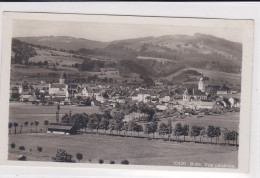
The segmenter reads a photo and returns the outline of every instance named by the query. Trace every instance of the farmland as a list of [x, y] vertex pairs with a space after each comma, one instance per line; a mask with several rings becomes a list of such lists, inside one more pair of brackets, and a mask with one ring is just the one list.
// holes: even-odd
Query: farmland
[[[235, 147], [228, 146], [188, 143], [182, 143], [166, 142], [158, 140], [153, 140], [130, 138], [107, 136], [109, 135], [96, 135], [92, 134], [82, 135], [63, 135], [41, 134], [20, 134], [16, 135], [12, 134], [9, 137], [9, 143], [14, 143], [18, 146], [14, 149], [10, 148], [9, 157], [10, 160], [17, 160], [17, 156], [20, 152], [17, 148], [22, 145], [26, 147], [23, 153], [30, 161], [51, 161], [51, 157], [55, 156], [57, 149], [62, 148], [66, 150], [69, 153], [73, 155], [73, 159], [76, 159], [75, 154], [79, 152], [83, 154], [83, 158], [81, 162], [85, 163], [89, 163], [89, 159], [91, 159], [91, 163], [98, 163], [98, 159], [103, 159], [105, 164], [108, 164], [112, 159], [118, 165], [122, 160], [127, 159], [131, 164], [140, 165], [158, 165], [179, 166], [174, 163], [182, 161], [186, 162], [188, 167], [190, 162], [196, 162], [201, 163], [204, 167], [204, 163], [217, 164], [230, 164], [237, 168], [237, 155], [238, 153]], [[36, 149], [39, 146], [43, 147], [43, 151], [39, 154]]]
[[[134, 134], [135, 138], [129, 137], [133, 133], [127, 132], [128, 138], [124, 137], [123, 131], [118, 136], [104, 135], [104, 130], [99, 130], [98, 134], [89, 130], [87, 134], [77, 135], [67, 135], [45, 134], [43, 121], [47, 119], [51, 122], [55, 122], [55, 118], [56, 106], [45, 106], [20, 103], [10, 103], [10, 122], [17, 122], [20, 126], [26, 121], [33, 121], [38, 120], [40, 123], [38, 127], [38, 133], [35, 133], [35, 126], [26, 128], [23, 127], [22, 133], [20, 133], [20, 127], [17, 128], [17, 134], [14, 134], [14, 127], [9, 136], [9, 144], [14, 143], [17, 145], [16, 149], [10, 149], [9, 154], [9, 159], [16, 160], [19, 153], [18, 147], [21, 146], [27, 146], [23, 154], [31, 161], [50, 161], [55, 154], [57, 149], [62, 148], [75, 157], [75, 154], [79, 152], [84, 155], [82, 162], [89, 163], [90, 158], [92, 163], [98, 163], [98, 159], [103, 159], [105, 163], [109, 163], [111, 159], [117, 163], [126, 158], [130, 163], [139, 165], [143, 164], [147, 165], [165, 165], [176, 166], [175, 163], [179, 161], [186, 162], [198, 162], [202, 164], [206, 163], [217, 164], [229, 164], [237, 166], [237, 149], [233, 146], [217, 145], [194, 143], [192, 137], [187, 137], [185, 142], [180, 143], [163, 141], [162, 136], [155, 134], [156, 140], [148, 140], [145, 133]], [[182, 124], [199, 125], [206, 127], [210, 124], [216, 126], [237, 130], [239, 121], [239, 113], [227, 113], [220, 116], [210, 116], [198, 118], [173, 119], [173, 125], [180, 121]], [[95, 106], [88, 107], [66, 106], [61, 106], [60, 115], [67, 113], [71, 110], [73, 114], [85, 112], [89, 114], [94, 113], [100, 113], [99, 107]], [[39, 154], [36, 150], [37, 146], [43, 147], [43, 152]], [[210, 142], [210, 138], [203, 138], [203, 142]], [[224, 143], [221, 137], [220, 142]]]

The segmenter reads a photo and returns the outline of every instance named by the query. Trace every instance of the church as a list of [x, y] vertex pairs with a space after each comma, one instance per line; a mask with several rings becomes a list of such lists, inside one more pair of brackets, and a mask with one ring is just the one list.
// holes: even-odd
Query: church
[[53, 96], [54, 97], [58, 97], [67, 98], [69, 97], [68, 86], [66, 83], [65, 85], [65, 81], [64, 72], [63, 72], [60, 77], [59, 79], [59, 83], [55, 83], [49, 84], [49, 95]]
[[198, 89], [194, 89], [193, 87], [192, 91], [190, 88], [190, 90], [186, 89], [183, 94], [183, 100], [188, 101], [195, 101], [193, 100], [199, 101], [203, 101], [207, 100], [207, 96], [205, 92], [206, 85], [205, 82], [203, 75], [204, 74], [202, 74], [200, 79], [198, 83]]

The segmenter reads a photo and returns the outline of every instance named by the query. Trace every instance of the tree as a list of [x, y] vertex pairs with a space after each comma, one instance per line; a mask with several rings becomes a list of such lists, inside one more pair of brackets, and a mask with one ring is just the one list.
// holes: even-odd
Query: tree
[[36, 134], [37, 132], [37, 126], [39, 125], [39, 121], [34, 121], [34, 123], [36, 127]]
[[147, 134], [148, 139], [149, 137], [150, 132], [151, 134], [151, 128], [150, 123], [146, 123], [145, 126], [144, 133]]
[[80, 160], [82, 160], [83, 156], [81, 153], [77, 153], [76, 156], [80, 163]]
[[158, 134], [163, 136], [163, 139], [165, 134], [166, 134], [167, 130], [167, 125], [164, 123], [160, 123], [158, 132], [160, 133]]
[[100, 128], [105, 130], [105, 135], [106, 133], [106, 132], [109, 128], [109, 120], [107, 118], [103, 117], [101, 120], [101, 123]]
[[94, 125], [92, 126], [96, 129], [97, 133], [100, 128], [101, 119], [101, 115], [99, 114], [95, 114], [97, 113], [91, 115], [91, 116], [94, 121]]
[[110, 161], [110, 164], [115, 164], [115, 161]]
[[49, 125], [49, 121], [48, 120], [44, 120], [45, 131], [47, 132], [47, 126]]
[[210, 139], [211, 137], [211, 145], [212, 143], [212, 137], [213, 139], [216, 135], [215, 134], [215, 127], [211, 125], [209, 125], [207, 129], [207, 135]]
[[128, 124], [129, 123], [125, 122], [123, 124], [124, 135], [126, 135], [126, 133], [128, 130]]
[[28, 121], [25, 121], [24, 124], [26, 128], [26, 134], [27, 132], [27, 127], [29, 123]]
[[154, 137], [155, 131], [156, 133], [158, 129], [158, 125], [157, 118], [153, 118], [151, 124], [150, 123], [151, 131], [153, 134], [153, 139]]
[[112, 133], [113, 135], [113, 130], [115, 130], [115, 120], [113, 119], [112, 118], [109, 122], [110, 135]]
[[203, 127], [201, 127], [200, 136], [200, 142], [202, 142], [202, 138], [206, 136], [207, 134], [206, 133], [206, 129]]
[[100, 164], [103, 164], [104, 161], [101, 159], [99, 161]]
[[143, 126], [138, 124], [135, 124], [134, 130], [138, 133], [138, 136], [140, 132], [143, 132]]
[[132, 137], [132, 133], [134, 130], [135, 122], [132, 120], [130, 120], [127, 125], [128, 132], [129, 131], [131, 131], [131, 135]]
[[182, 134], [184, 137], [184, 143], [185, 141], [185, 136], [188, 136], [189, 130], [189, 125], [185, 124], [182, 129]]
[[178, 136], [178, 139], [181, 134], [182, 136], [182, 127], [181, 123], [177, 123], [174, 128], [174, 132], [173, 132], [176, 137], [176, 141]]
[[172, 123], [170, 118], [167, 123], [167, 127], [166, 134], [168, 134], [168, 140], [170, 140], [170, 137], [172, 133]]
[[215, 127], [215, 132], [216, 142], [216, 144], [219, 139], [220, 134], [221, 136], [221, 132], [219, 127]]
[[16, 144], [15, 146], [15, 143], [11, 143], [11, 148], [15, 148]]
[[230, 136], [230, 131], [229, 130], [225, 128], [223, 132], [223, 137], [226, 145], [226, 141], [228, 141], [229, 144]]
[[20, 135], [22, 133], [22, 129], [23, 125], [20, 125]]
[[127, 160], [122, 160], [121, 163], [122, 164], [128, 165], [129, 163], [129, 161]]
[[238, 135], [237, 131], [231, 131], [230, 133], [229, 140], [233, 141], [233, 145], [235, 140], [237, 143], [237, 140]]
[[60, 104], [58, 104], [57, 107], [56, 118], [56, 122], [59, 123], [59, 114], [60, 108]]
[[13, 123], [13, 124], [15, 128], [15, 135], [16, 133], [16, 127], [18, 127], [18, 123], [16, 122]]
[[38, 152], [42, 152], [43, 148], [39, 146], [37, 146], [37, 150]]
[[9, 133], [11, 133], [11, 128], [13, 127], [13, 123], [11, 122], [8, 123]]
[[34, 124], [34, 122], [30, 122], [31, 130], [31, 134], [32, 132], [32, 127]]
[[95, 126], [95, 120], [91, 117], [90, 117], [87, 127], [92, 130], [91, 131], [92, 133]]
[[194, 142], [196, 138], [198, 135], [199, 137], [202, 127], [196, 125], [192, 125], [194, 126], [191, 126], [190, 132], [190, 136], [193, 137], [194, 137]]
[[118, 112], [114, 114], [114, 116], [113, 120], [115, 120], [115, 129], [117, 132], [117, 134], [120, 134], [121, 129], [122, 130], [124, 123], [123, 124], [124, 114], [122, 113]]
[[22, 154], [22, 151], [26, 150], [25, 149], [25, 147], [24, 146], [20, 146], [19, 149], [21, 152]]
[[66, 113], [62, 116], [61, 120], [62, 122], [63, 123], [71, 123], [71, 116]]

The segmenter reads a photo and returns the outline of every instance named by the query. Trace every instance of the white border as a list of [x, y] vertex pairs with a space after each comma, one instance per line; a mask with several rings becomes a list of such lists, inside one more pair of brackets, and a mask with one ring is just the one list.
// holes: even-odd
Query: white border
[[[1, 12], [6, 11], [27, 11], [42, 12], [80, 13], [95, 14], [142, 15], [145, 16], [171, 16], [180, 17], [223, 18], [246, 19], [255, 19], [255, 38], [254, 49], [255, 47], [254, 60], [253, 89], [252, 93], [253, 97], [252, 104], [251, 145], [251, 157], [250, 174], [229, 174], [217, 173], [214, 175], [211, 173], [201, 173], [179, 172], [160, 172], [152, 171], [112, 170], [104, 169], [104, 174], [101, 173], [100, 169], [92, 169], [84, 170], [80, 169], [80, 172], [74, 169], [72, 174], [68, 173], [73, 169], [69, 169], [63, 172], [58, 167], [54, 171], [50, 168], [44, 168], [45, 172], [39, 172], [39, 168], [30, 169], [24, 167], [8, 168], [15, 174], [18, 170], [25, 171], [21, 173], [30, 175], [35, 174], [42, 175], [40, 174], [46, 175], [47, 169], [55, 175], [71, 176], [88, 174], [89, 176], [93, 175], [106, 176], [112, 175], [120, 177], [141, 177], [145, 176], [152, 177], [172, 176], [191, 177], [215, 177], [219, 176], [240, 177], [253, 177], [257, 176], [257, 166], [259, 169], [259, 122], [256, 117], [259, 116], [259, 107], [260, 105], [257, 90], [259, 87], [259, 82], [257, 82], [259, 74], [257, 68], [259, 68], [259, 62], [255, 60], [260, 56], [258, 50], [259, 44], [259, 36], [258, 32], [260, 19], [259, 14], [260, 7], [252, 3], [206, 3], [102, 3], [95, 3], [90, 3], [14, 3], [1, 3]], [[7, 169], [2, 169], [5, 167], [0, 167], [0, 173], [9, 174]], [[4, 103], [0, 103], [0, 107], [6, 109], [9, 107], [4, 105]]]

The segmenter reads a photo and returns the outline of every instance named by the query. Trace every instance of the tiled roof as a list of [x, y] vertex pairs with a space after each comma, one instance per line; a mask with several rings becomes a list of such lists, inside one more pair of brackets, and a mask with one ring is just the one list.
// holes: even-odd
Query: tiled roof
[[52, 83], [54, 84], [51, 84], [50, 88], [66, 88], [66, 84]]

